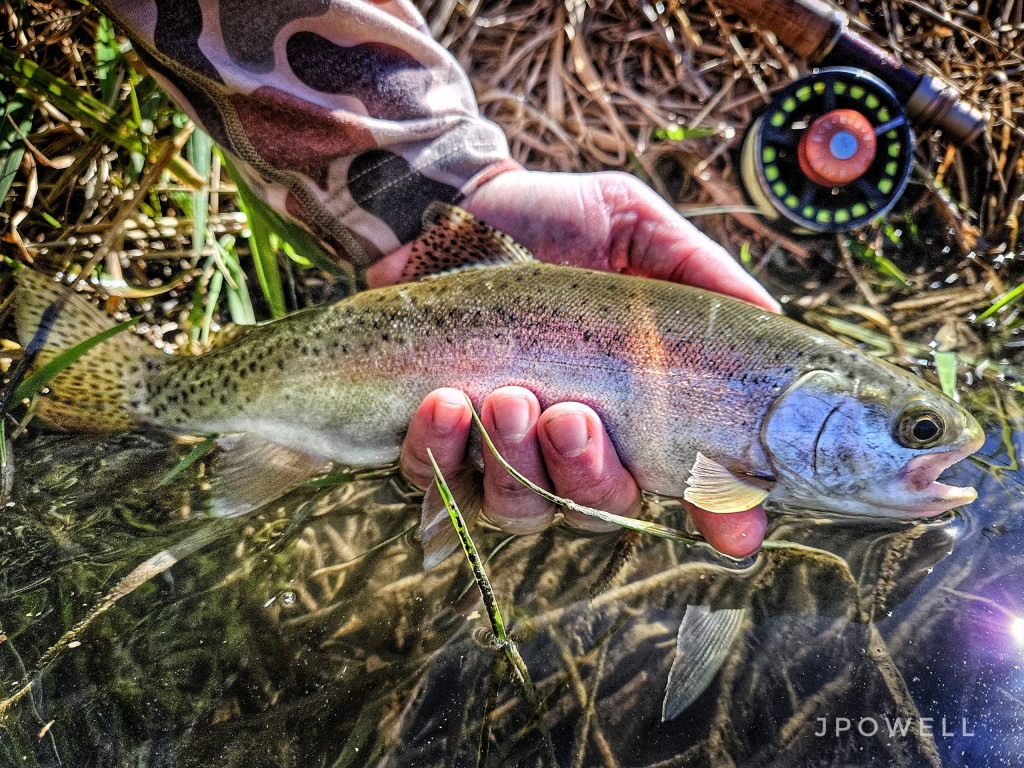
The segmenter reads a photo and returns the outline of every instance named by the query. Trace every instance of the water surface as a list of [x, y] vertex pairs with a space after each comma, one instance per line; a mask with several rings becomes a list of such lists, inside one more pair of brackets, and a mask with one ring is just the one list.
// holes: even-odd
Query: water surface
[[[50, 435], [17, 442], [3, 488], [6, 510], [0, 524], [0, 672], [4, 697], [0, 766], [543, 766], [929, 766], [1019, 766], [1024, 747], [1024, 539], [1019, 472], [991, 473], [974, 464], [954, 469], [956, 482], [977, 483], [982, 497], [964, 512], [919, 524], [816, 520], [782, 513], [772, 519], [771, 539], [801, 545], [767, 550], [743, 569], [693, 548], [647, 537], [587, 536], [557, 528], [536, 536], [512, 538], [493, 530], [475, 529], [499, 603], [541, 699], [542, 712], [531, 708], [494, 645], [465, 559], [458, 555], [424, 574], [416, 535], [417, 501], [395, 477], [360, 480], [332, 490], [305, 488], [245, 519], [224, 522], [202, 515], [210, 469], [203, 461], [159, 485], [188, 449], [158, 435], [126, 434], [103, 438]], [[662, 706], [680, 624], [688, 604], [744, 610], [742, 626], [712, 684], [691, 707], [670, 722], [662, 722]], [[178, 558], [157, 560], [150, 579], [127, 585], [119, 581], [168, 547]], [[651, 507], [661, 523], [682, 527], [683, 512], [671, 504]], [[1009, 464], [998, 428], [982, 453]]]

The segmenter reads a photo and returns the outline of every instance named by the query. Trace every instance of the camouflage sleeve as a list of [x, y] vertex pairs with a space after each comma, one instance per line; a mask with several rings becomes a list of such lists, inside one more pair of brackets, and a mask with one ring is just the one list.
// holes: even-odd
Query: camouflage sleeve
[[131, 37], [140, 57], [196, 121], [234, 158], [254, 189], [276, 209], [301, 221], [334, 252], [364, 267], [416, 236], [422, 211], [434, 199], [455, 201], [513, 164], [501, 129], [480, 116], [468, 77], [446, 50], [433, 40], [421, 16], [408, 0], [131, 0], [105, 0], [100, 5]]

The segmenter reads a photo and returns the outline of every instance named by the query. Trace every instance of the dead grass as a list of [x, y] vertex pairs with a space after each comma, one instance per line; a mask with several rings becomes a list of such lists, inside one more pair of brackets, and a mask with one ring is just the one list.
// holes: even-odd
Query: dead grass
[[[1001, 344], [1021, 323], [1012, 304], [980, 324], [974, 320], [1024, 277], [1013, 256], [1022, 248], [1019, 228], [1024, 196], [1024, 0], [996, 3], [926, 0], [880, 0], [853, 4], [856, 22], [884, 37], [899, 54], [945, 76], [996, 117], [978, 148], [961, 148], [931, 134], [919, 137], [918, 169], [902, 204], [886, 219], [847, 238], [785, 239], [749, 212], [738, 182], [736, 152], [751, 118], [778, 89], [807, 69], [766, 31], [757, 29], [713, 2], [614, 0], [579, 2], [423, 0], [420, 4], [433, 30], [470, 72], [483, 112], [505, 128], [515, 157], [530, 168], [566, 171], [618, 169], [639, 175], [743, 259], [751, 270], [802, 309], [823, 308], [899, 342], [905, 336], [926, 345], [942, 334], [947, 348], [970, 350], [972, 358], [1003, 358]], [[205, 298], [213, 240], [244, 231], [233, 187], [216, 160], [195, 172], [186, 120], [145, 75], [134, 74], [134, 56], [122, 39], [112, 40], [96, 9], [70, 2], [47, 3], [3, 0], [8, 23], [4, 44], [76, 89], [109, 105], [109, 119], [99, 128], [62, 104], [33, 99], [25, 152], [0, 213], [5, 254], [11, 259], [55, 270], [98, 258], [107, 274], [159, 295], [141, 299], [152, 339], [175, 348], [189, 343], [190, 307]], [[294, 306], [330, 295], [320, 272], [306, 269], [296, 274]], [[257, 290], [253, 292], [257, 316], [266, 315]], [[197, 204], [207, 207], [204, 222], [193, 215]]]

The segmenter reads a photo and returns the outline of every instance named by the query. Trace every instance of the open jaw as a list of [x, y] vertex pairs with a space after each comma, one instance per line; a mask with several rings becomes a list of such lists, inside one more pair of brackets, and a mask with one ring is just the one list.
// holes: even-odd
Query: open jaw
[[974, 488], [950, 486], [936, 481], [940, 474], [949, 467], [978, 450], [983, 442], [983, 437], [955, 450], [918, 456], [910, 460], [897, 477], [893, 489], [894, 493], [885, 505], [895, 513], [903, 512], [916, 517], [928, 517], [971, 502], [978, 496]]

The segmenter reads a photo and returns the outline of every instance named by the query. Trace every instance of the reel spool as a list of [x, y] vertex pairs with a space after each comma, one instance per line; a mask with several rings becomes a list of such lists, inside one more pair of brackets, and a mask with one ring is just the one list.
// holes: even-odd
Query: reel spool
[[798, 235], [845, 231], [861, 226], [890, 210], [906, 187], [911, 169], [914, 139], [907, 116], [892, 91], [876, 77], [860, 70], [839, 67], [822, 69], [787, 86], [751, 126], [744, 141], [741, 166], [743, 182], [750, 199], [771, 221]]

